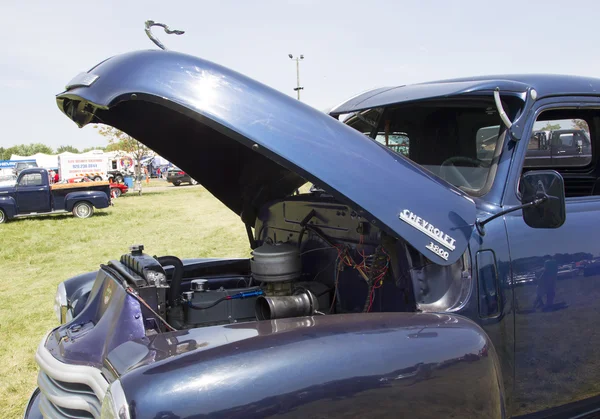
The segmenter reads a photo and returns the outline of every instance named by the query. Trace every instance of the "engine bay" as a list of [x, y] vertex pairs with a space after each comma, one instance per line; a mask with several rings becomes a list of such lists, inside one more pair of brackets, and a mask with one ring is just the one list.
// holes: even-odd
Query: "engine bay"
[[463, 279], [470, 277], [467, 254], [452, 266], [440, 266], [432, 263], [403, 240], [388, 235], [350, 208], [323, 193], [292, 196], [270, 204], [259, 213], [251, 236], [252, 248], [251, 259], [221, 259], [201, 262], [183, 261], [173, 256], [149, 256], [141, 245], [132, 246], [129, 253], [102, 268], [122, 279], [128, 293], [140, 302], [147, 334], [247, 321], [345, 313], [432, 311], [451, 308], [460, 303], [468, 289]]

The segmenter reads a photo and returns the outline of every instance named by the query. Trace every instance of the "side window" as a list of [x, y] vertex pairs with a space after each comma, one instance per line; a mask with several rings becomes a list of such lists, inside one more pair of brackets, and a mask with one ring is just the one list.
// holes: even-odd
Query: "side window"
[[484, 162], [491, 162], [496, 149], [497, 142], [500, 131], [500, 125], [493, 125], [495, 126], [483, 127], [477, 130], [476, 137], [477, 159]]
[[391, 149], [397, 153], [401, 154], [407, 157], [409, 156], [409, 138], [407, 134], [402, 132], [392, 132], [386, 137], [385, 133], [378, 133], [375, 140], [380, 143]]
[[30, 174], [25, 175], [20, 179], [19, 184], [19, 186], [41, 186], [43, 185], [42, 178], [40, 173], [32, 173]]
[[352, 127], [363, 134], [370, 135], [372, 131], [376, 128], [378, 119], [381, 112], [381, 109], [371, 109], [371, 110], [359, 112], [355, 114], [351, 115], [346, 119], [342, 119], [344, 123]]
[[542, 112], [534, 124], [533, 131], [528, 139], [527, 150], [523, 166], [523, 171], [549, 169], [558, 171], [563, 177], [565, 186], [565, 194], [567, 198], [595, 195], [600, 195], [600, 180], [596, 173], [596, 167], [597, 153], [595, 149], [597, 135], [594, 131], [592, 122], [597, 119], [599, 115], [598, 110], [588, 109], [555, 109]]
[[585, 119], [575, 117], [568, 119], [545, 119], [542, 113], [534, 125], [534, 131], [531, 136], [528, 145], [528, 150], [524, 164], [526, 168], [538, 167], [551, 168], [580, 168], [588, 166], [592, 163], [592, 145], [589, 124]]
[[533, 133], [530, 139], [528, 146], [528, 150], [547, 150], [549, 146], [549, 143], [546, 132], [542, 131], [538, 131]]

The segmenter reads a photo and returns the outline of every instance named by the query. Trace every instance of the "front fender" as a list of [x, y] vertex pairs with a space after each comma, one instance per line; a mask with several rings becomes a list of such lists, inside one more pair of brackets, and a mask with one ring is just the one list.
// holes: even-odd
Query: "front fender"
[[2, 209], [5, 213], [7, 218], [9, 219], [13, 218], [16, 214], [17, 213], [16, 204], [14, 197], [10, 196], [0, 196], [0, 209]]
[[65, 211], [72, 211], [74, 205], [78, 202], [83, 201], [87, 201], [95, 207], [99, 209], [106, 208], [110, 205], [110, 201], [109, 197], [105, 192], [101, 191], [79, 191], [75, 192], [71, 192], [65, 196]]
[[67, 310], [70, 310], [72, 318], [75, 318], [81, 311], [85, 305], [89, 296], [98, 273], [98, 271], [94, 271], [75, 276], [64, 281], [63, 284], [65, 289], [67, 302], [68, 303]]
[[221, 418], [244, 417], [397, 417], [426, 418], [450, 417], [499, 418], [504, 417], [504, 396], [496, 352], [484, 331], [473, 322], [460, 316], [418, 313], [375, 313], [309, 317], [237, 324], [162, 334], [143, 341], [128, 341], [126, 350], [115, 349], [108, 359], [119, 374], [133, 417], [214, 417]]

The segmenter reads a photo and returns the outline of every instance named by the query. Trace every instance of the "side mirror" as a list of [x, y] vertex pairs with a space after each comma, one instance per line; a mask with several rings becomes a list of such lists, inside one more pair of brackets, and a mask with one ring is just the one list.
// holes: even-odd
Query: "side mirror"
[[558, 228], [564, 224], [566, 217], [564, 182], [563, 178], [558, 172], [551, 170], [541, 170], [539, 171], [531, 171], [524, 174], [521, 179], [522, 191], [522, 198], [521, 200], [524, 205], [539, 200], [541, 202], [523, 208], [523, 217], [526, 224], [533, 228]]

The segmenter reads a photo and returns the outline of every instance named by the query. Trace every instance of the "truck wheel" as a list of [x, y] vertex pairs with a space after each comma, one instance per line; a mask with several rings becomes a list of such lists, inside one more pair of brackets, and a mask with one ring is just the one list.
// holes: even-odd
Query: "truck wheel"
[[178, 180], [176, 181], [174, 181], [173, 184], [175, 186], [180, 186], [181, 184], [182, 183]]
[[6, 216], [5, 212], [1, 209], [0, 210], [0, 224], [5, 223], [6, 221]]
[[124, 181], [124, 180], [123, 176], [119, 175], [116, 175], [114, 179], [115, 182], [118, 183], [123, 183]]
[[120, 197], [122, 193], [120, 188], [111, 188], [111, 194], [116, 198]]
[[96, 176], [92, 179], [95, 181], [102, 181], [102, 177], [98, 176]]
[[75, 204], [72, 211], [74, 216], [78, 218], [88, 218], [93, 215], [94, 209], [92, 205], [87, 202], [82, 201]]

